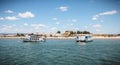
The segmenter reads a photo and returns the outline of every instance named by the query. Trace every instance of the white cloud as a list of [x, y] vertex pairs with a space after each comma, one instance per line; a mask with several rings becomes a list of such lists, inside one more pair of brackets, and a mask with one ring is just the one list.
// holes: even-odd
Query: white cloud
[[60, 24], [60, 22], [56, 22], [56, 24]]
[[36, 16], [32, 13], [28, 11], [27, 12], [21, 13], [18, 14], [19, 17], [24, 18], [32, 18]]
[[0, 20], [4, 20], [4, 18], [2, 17], [0, 17]]
[[78, 26], [77, 28], [76, 26], [75, 30], [79, 30]]
[[[33, 13], [26, 11], [28, 12], [23, 13], [19, 13], [18, 16], [22, 18], [30, 18], [35, 17]], [[7, 16], [5, 17], [0, 17], [0, 20], [18, 20], [21, 19], [15, 16]], [[5, 11], [5, 13], [14, 13], [14, 12], [10, 10], [6, 10], [8, 11]]]
[[112, 11], [103, 12], [96, 15], [92, 17], [92, 20], [99, 20], [100, 17], [106, 15], [112, 15], [117, 13], [117, 11], [116, 10], [112, 10]]
[[92, 20], [98, 20], [99, 15], [94, 15], [96, 16], [93, 16]]
[[85, 29], [89, 28], [87, 27], [89, 26], [84, 26]]
[[53, 18], [54, 21], [59, 20], [57, 18]]
[[58, 8], [56, 8], [63, 12], [67, 11], [68, 9], [68, 7], [66, 6], [61, 6]]
[[97, 17], [93, 17], [92, 20], [98, 20], [98, 18]]
[[25, 26], [28, 26], [28, 24], [26, 23], [22, 24]]
[[72, 22], [77, 22], [77, 19], [72, 19]]
[[12, 26], [16, 26], [14, 23]]
[[6, 33], [4, 32], [8, 33], [15, 32], [13, 33], [19, 32], [23, 32], [25, 31], [21, 31], [24, 29], [18, 28], [16, 27], [14, 23], [13, 25], [2, 25], [1, 32]]
[[17, 20], [19, 19], [14, 16], [8, 16], [4, 18], [7, 20]]
[[115, 10], [111, 10], [113, 11], [109, 11], [98, 14], [100, 15], [112, 15], [117, 13], [117, 11]]
[[34, 29], [40, 29], [42, 27], [46, 27], [46, 25], [42, 24], [31, 24], [32, 27], [34, 27]]
[[8, 31], [12, 29], [14, 27], [10, 25], [1, 25], [3, 26], [2, 31]]
[[101, 28], [103, 26], [100, 24], [96, 24], [92, 26], [95, 28]]
[[72, 26], [74, 24], [71, 23], [70, 25]]
[[0, 20], [18, 20], [18, 18], [14, 16], [6, 16], [8, 17], [3, 18], [5, 17], [0, 17]]
[[68, 26], [72, 26], [74, 24], [71, 23], [69, 24], [65, 24]]
[[4, 12], [6, 13], [15, 13], [11, 10], [7, 10], [7, 11]]
[[94, 30], [97, 32], [101, 32], [102, 31], [98, 29]]
[[104, 22], [105, 21], [101, 19], [100, 22]]
[[57, 30], [59, 28], [55, 27], [52, 27], [51, 30]]

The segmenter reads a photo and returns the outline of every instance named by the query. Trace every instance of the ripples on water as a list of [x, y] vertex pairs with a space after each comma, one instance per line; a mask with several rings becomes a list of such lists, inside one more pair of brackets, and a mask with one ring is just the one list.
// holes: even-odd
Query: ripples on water
[[120, 65], [120, 40], [118, 39], [97, 39], [92, 42], [84, 43], [76, 43], [74, 39], [57, 40], [49, 39], [45, 42], [22, 42], [22, 40], [20, 39], [0, 39], [0, 65]]

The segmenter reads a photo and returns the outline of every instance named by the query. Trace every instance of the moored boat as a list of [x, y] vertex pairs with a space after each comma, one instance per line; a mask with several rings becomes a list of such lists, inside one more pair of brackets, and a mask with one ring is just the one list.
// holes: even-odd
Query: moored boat
[[93, 41], [93, 39], [91, 35], [78, 35], [80, 36], [76, 36], [76, 42], [89, 42]]
[[27, 34], [23, 40], [25, 42], [40, 42], [38, 41], [45, 42], [46, 40], [46, 38], [38, 35], [36, 34], [28, 34], [28, 36]]

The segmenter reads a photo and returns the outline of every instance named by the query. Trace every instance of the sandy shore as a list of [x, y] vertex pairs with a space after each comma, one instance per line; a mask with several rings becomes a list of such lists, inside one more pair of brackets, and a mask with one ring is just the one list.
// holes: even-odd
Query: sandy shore
[[47, 37], [47, 39], [75, 39], [75, 37]]
[[[93, 39], [120, 39], [120, 36], [114, 37], [104, 37], [100, 36], [102, 37], [98, 36], [100, 37], [93, 37]], [[75, 39], [77, 37], [47, 37], [47, 39]], [[0, 37], [1, 38], [26, 38], [24, 37]]]
[[116, 36], [118, 37], [93, 37], [93, 39], [120, 39], [120, 36]]
[[[75, 39], [77, 37], [47, 37], [47, 39]], [[93, 37], [93, 39], [120, 39], [120, 35], [119, 37]]]

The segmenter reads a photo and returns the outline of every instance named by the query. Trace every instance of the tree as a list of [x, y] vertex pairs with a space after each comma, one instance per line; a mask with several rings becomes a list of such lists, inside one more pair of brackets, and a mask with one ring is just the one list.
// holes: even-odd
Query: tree
[[52, 34], [50, 34], [50, 37], [52, 37]]
[[18, 32], [16, 36], [20, 36], [20, 34]]
[[90, 32], [88, 31], [83, 31], [83, 34], [90, 34]]
[[70, 31], [70, 34], [73, 34], [73, 31]]
[[84, 32], [78, 31], [77, 30], [77, 34], [82, 34]]
[[60, 32], [62, 31], [57, 31], [58, 34], [62, 33]]
[[22, 32], [20, 35], [21, 36], [25, 36]]
[[117, 36], [120, 36], [120, 34], [117, 34]]
[[76, 32], [73, 32], [73, 34], [76, 34]]
[[21, 36], [26, 36], [22, 33], [17, 33], [17, 35], [15, 35], [20, 37]]

